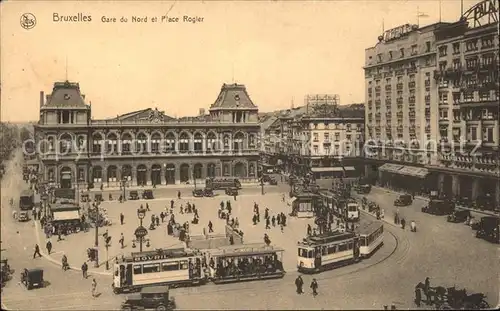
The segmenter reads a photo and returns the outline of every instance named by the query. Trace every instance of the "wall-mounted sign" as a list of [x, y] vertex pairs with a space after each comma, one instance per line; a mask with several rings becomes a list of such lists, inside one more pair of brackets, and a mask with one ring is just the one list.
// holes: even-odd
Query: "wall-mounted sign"
[[463, 14], [462, 18], [467, 20], [469, 23], [469, 27], [473, 28], [482, 26], [487, 25], [493, 23], [498, 23], [499, 0], [484, 0], [474, 6], [468, 10]]
[[384, 32], [383, 37], [384, 41], [389, 41], [397, 39], [407, 34], [413, 30], [413, 29], [412, 25], [408, 24], [407, 24], [388, 30]]

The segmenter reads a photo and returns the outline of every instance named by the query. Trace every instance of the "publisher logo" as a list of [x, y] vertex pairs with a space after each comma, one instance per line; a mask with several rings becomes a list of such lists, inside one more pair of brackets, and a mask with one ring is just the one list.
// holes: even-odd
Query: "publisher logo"
[[36, 25], [36, 17], [31, 13], [23, 13], [20, 19], [20, 24], [24, 29], [28, 30], [34, 28]]

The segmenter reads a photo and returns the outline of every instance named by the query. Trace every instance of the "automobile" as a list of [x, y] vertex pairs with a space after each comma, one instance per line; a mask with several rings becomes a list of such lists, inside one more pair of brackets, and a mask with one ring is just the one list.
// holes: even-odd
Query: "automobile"
[[134, 190], [133, 190], [129, 192], [129, 200], [139, 200], [139, 196], [138, 191]]
[[411, 195], [407, 194], [402, 194], [394, 201], [394, 205], [397, 206], [407, 206], [411, 205], [413, 200]]
[[461, 209], [457, 210], [454, 210], [451, 214], [447, 216], [447, 221], [450, 222], [457, 223], [461, 222], [465, 222], [466, 220], [471, 218], [471, 214], [469, 210], [466, 210]]
[[370, 193], [371, 189], [371, 185], [367, 184], [363, 185], [358, 185], [356, 188], [356, 192], [359, 194], [366, 194]]
[[234, 187], [230, 187], [232, 188], [226, 188], [225, 193], [230, 196], [234, 196], [238, 195], [238, 189]]
[[205, 188], [203, 191], [203, 196], [208, 197], [213, 197], [215, 195], [213, 190], [209, 188]]
[[97, 193], [94, 195], [94, 199], [96, 202], [100, 202], [104, 201], [102, 193]]
[[482, 238], [497, 244], [500, 243], [499, 237], [500, 223], [499, 218], [494, 216], [485, 216], [487, 217], [482, 217], [479, 223], [472, 228], [477, 227], [476, 236], [478, 238]]
[[196, 189], [192, 191], [193, 197], [203, 197], [204, 195], [204, 190], [200, 189]]
[[29, 290], [36, 287], [39, 288], [45, 287], [44, 286], [43, 270], [38, 268], [30, 269], [25, 268], [21, 274], [21, 283]]
[[424, 207], [422, 207], [421, 211], [425, 213], [427, 213], [435, 215], [448, 215], [452, 214], [455, 208], [454, 204], [452, 201], [435, 199], [436, 200], [430, 200], [428, 205]]
[[241, 184], [239, 180], [235, 178], [207, 178], [205, 183], [207, 187], [209, 187], [214, 190], [221, 190], [229, 187], [233, 187], [239, 189], [241, 189]]
[[140, 292], [131, 294], [127, 296], [125, 300], [121, 305], [121, 310], [136, 310], [153, 309], [159, 311], [174, 310], [176, 306], [173, 297], [169, 297], [169, 286], [152, 286], [142, 288]]
[[28, 211], [20, 211], [18, 217], [18, 221], [21, 222], [25, 222], [30, 220], [29, 213]]
[[142, 194], [142, 198], [145, 199], [149, 200], [150, 199], [154, 199], [153, 192], [151, 189], [148, 189], [144, 190]]
[[3, 287], [4, 282], [8, 281], [10, 279], [11, 273], [10, 267], [7, 259], [1, 259], [0, 264], [0, 283]]

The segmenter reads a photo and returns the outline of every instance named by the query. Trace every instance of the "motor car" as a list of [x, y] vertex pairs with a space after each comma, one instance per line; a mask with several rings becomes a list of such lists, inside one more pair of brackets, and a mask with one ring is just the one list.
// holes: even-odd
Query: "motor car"
[[136, 310], [153, 309], [159, 311], [174, 310], [176, 306], [174, 298], [169, 296], [169, 286], [152, 286], [142, 288], [140, 292], [131, 294], [127, 296], [125, 300], [121, 305], [121, 310]]
[[139, 196], [138, 191], [134, 190], [133, 190], [129, 192], [129, 200], [139, 200]]
[[457, 223], [464, 222], [471, 217], [471, 214], [469, 210], [466, 210], [461, 209], [457, 210], [454, 210], [451, 214], [447, 216], [447, 221], [450, 222]]
[[25, 268], [21, 274], [21, 283], [29, 290], [36, 287], [39, 288], [44, 287], [43, 269], [36, 268], [32, 269], [29, 269]]
[[411, 195], [407, 194], [402, 194], [394, 201], [394, 205], [397, 206], [407, 206], [411, 205], [413, 200]]
[[452, 214], [455, 209], [455, 206], [453, 202], [448, 200], [441, 200], [435, 199], [437, 200], [430, 200], [427, 206], [423, 207], [422, 207], [421, 211], [425, 213], [427, 213], [435, 215], [448, 215]]
[[203, 196], [208, 197], [213, 197], [215, 195], [213, 190], [209, 188], [205, 188], [203, 191]]
[[203, 197], [204, 195], [204, 191], [201, 189], [196, 189], [192, 191], [193, 197]]
[[227, 194], [225, 195], [233, 196], [238, 195], [238, 189], [234, 187], [230, 187], [232, 188], [226, 188], [225, 193]]
[[18, 221], [21, 222], [25, 222], [30, 220], [29, 213], [28, 211], [20, 211], [18, 217]]
[[221, 190], [229, 187], [233, 187], [239, 189], [241, 189], [241, 184], [239, 180], [235, 178], [207, 178], [205, 183], [207, 187], [208, 187], [214, 190]]
[[367, 184], [363, 185], [358, 185], [356, 189], [356, 192], [359, 194], [366, 194], [370, 193], [371, 189], [371, 185]]
[[500, 223], [499, 218], [494, 216], [485, 216], [487, 217], [482, 217], [480, 221], [477, 225], [476, 237], [481, 238], [494, 243], [500, 243], [499, 237]]
[[9, 264], [7, 259], [1, 259], [0, 264], [0, 285], [3, 286], [3, 284], [11, 278], [11, 272]]
[[142, 194], [142, 198], [147, 200], [152, 199], [154, 199], [153, 192], [151, 189], [147, 189], [145, 190], [144, 190]]
[[94, 199], [96, 202], [100, 202], [104, 201], [102, 193], [97, 193], [94, 195]]

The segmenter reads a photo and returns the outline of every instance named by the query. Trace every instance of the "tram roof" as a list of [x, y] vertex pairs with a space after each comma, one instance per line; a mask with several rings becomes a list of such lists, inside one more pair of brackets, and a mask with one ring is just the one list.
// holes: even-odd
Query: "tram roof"
[[311, 236], [303, 240], [303, 242], [298, 242], [301, 244], [307, 245], [308, 244], [313, 245], [320, 244], [324, 244], [339, 241], [353, 238], [356, 234], [352, 232], [330, 232], [321, 235]]
[[209, 253], [213, 256], [222, 256], [222, 255], [227, 257], [246, 256], [260, 255], [274, 253], [278, 252], [282, 252], [285, 250], [279, 247], [269, 246], [265, 244], [255, 243], [257, 244], [253, 244], [233, 245], [220, 247], [216, 249], [210, 250]]
[[361, 235], [368, 235], [372, 233], [381, 227], [383, 227], [383, 223], [379, 221], [374, 221], [358, 228], [358, 233]]
[[131, 255], [123, 257], [125, 262], [134, 261], [134, 262], [143, 261], [163, 259], [183, 257], [192, 255], [195, 253], [193, 250], [184, 248], [166, 248], [164, 249], [159, 249], [151, 251], [139, 252], [132, 252]]

